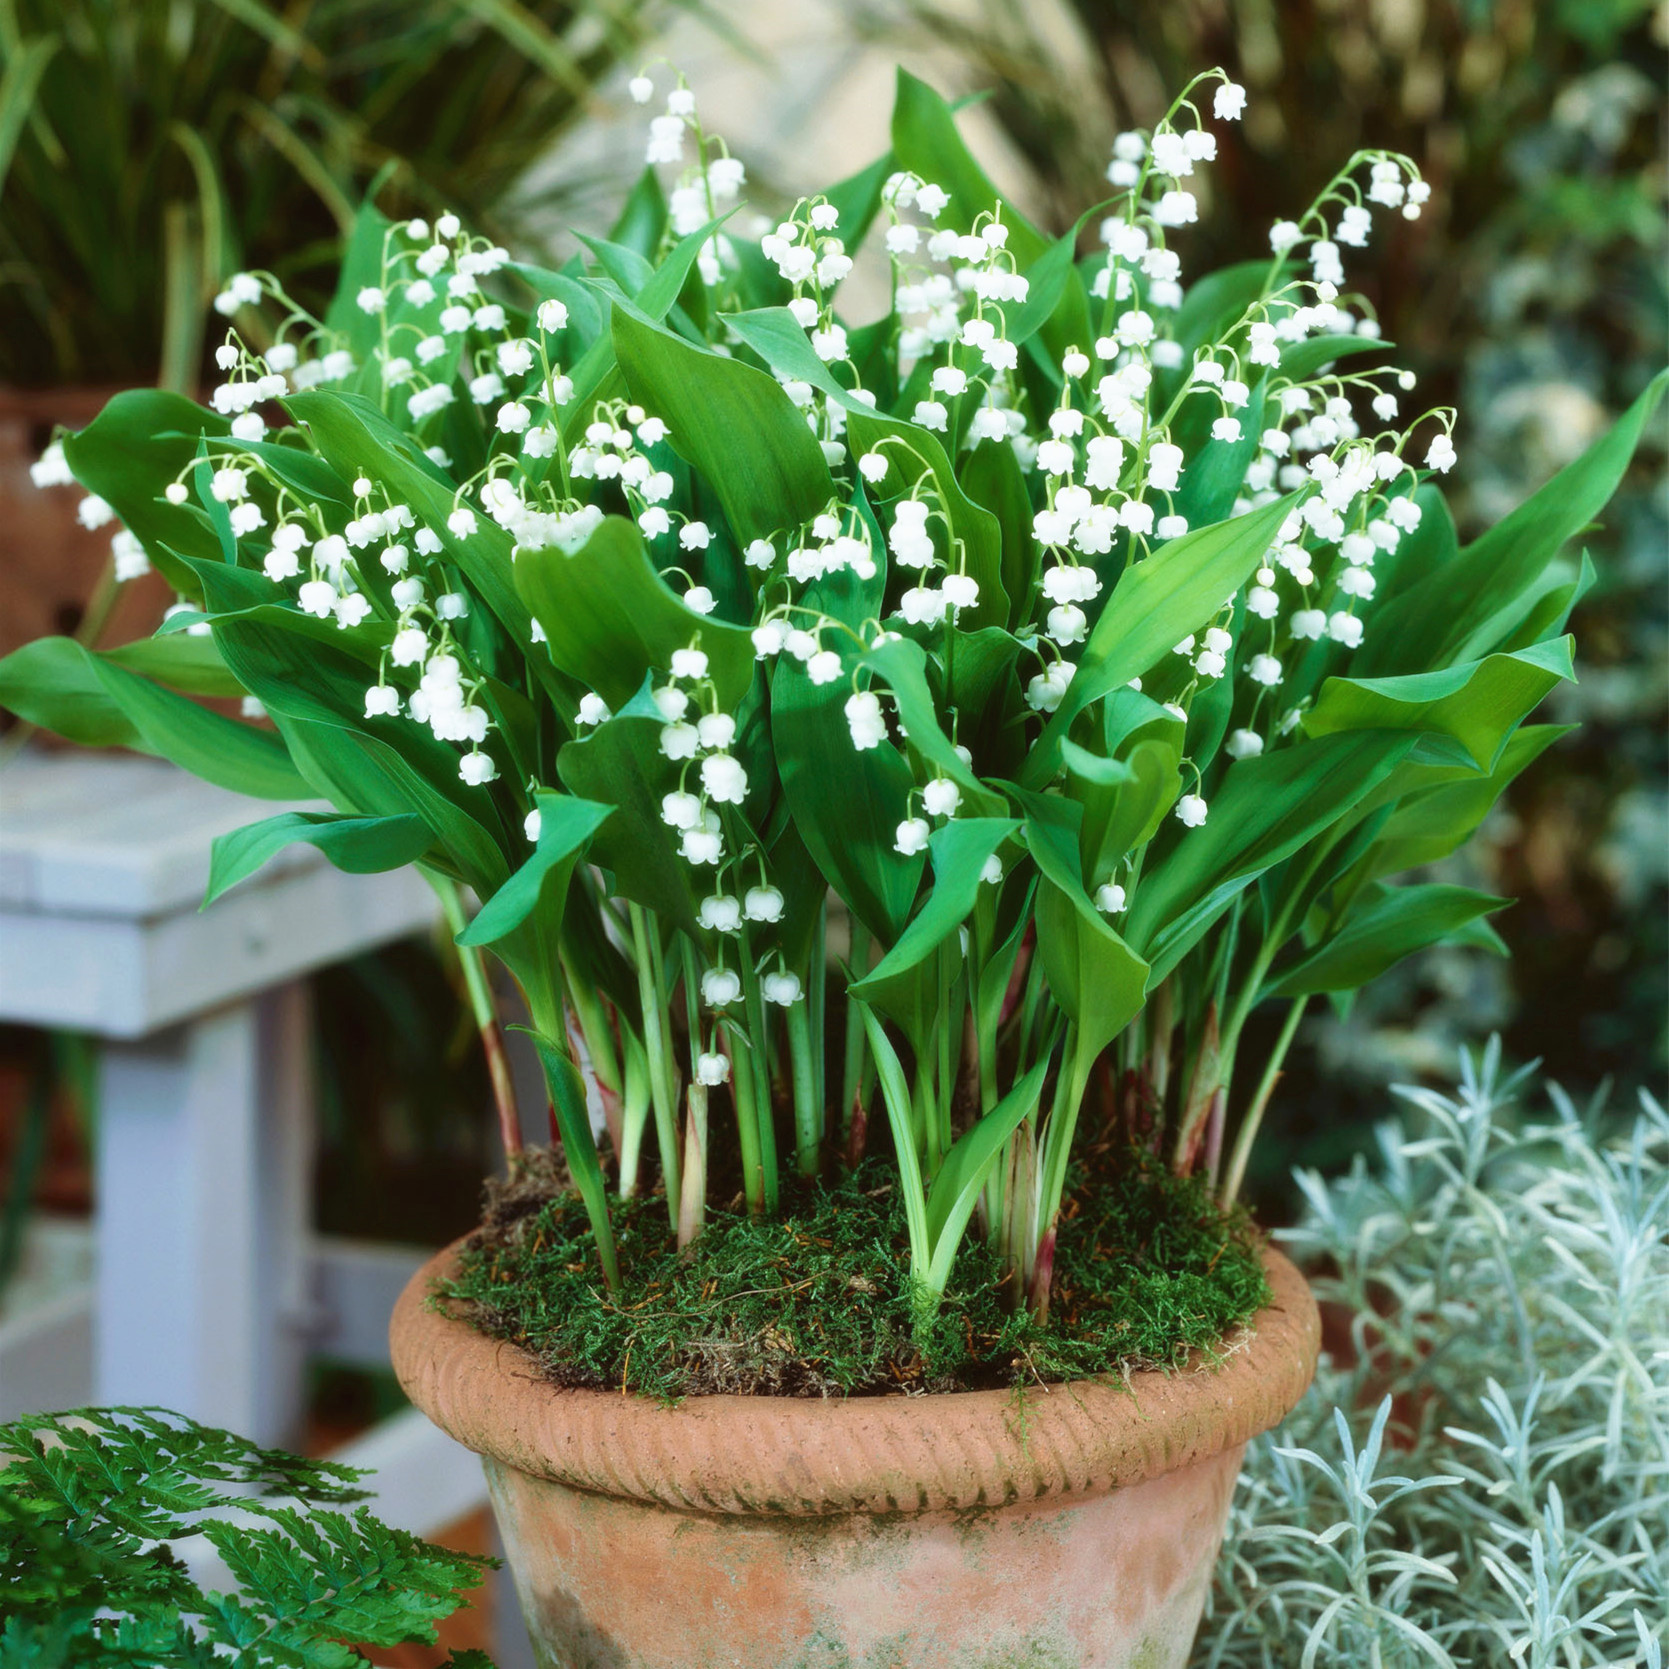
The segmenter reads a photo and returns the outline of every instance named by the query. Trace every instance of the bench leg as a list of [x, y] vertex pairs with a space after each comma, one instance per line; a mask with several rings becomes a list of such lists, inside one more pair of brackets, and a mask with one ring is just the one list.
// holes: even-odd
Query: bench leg
[[98, 1296], [95, 1353], [96, 1396], [101, 1404], [156, 1404], [270, 1444], [296, 1438], [302, 1411], [312, 1127], [311, 1043], [306, 986], [297, 981], [135, 1043], [107, 1043], [102, 1054], [97, 1173]]

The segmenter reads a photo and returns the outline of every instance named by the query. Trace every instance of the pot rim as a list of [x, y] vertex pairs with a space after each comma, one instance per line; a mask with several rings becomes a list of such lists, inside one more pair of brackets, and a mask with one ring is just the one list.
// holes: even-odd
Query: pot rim
[[408, 1282], [394, 1308], [390, 1331], [392, 1366], [406, 1394], [435, 1424], [465, 1446], [523, 1472], [561, 1485], [686, 1512], [764, 1517], [933, 1512], [1108, 1492], [1201, 1462], [1270, 1429], [1297, 1403], [1313, 1377], [1320, 1346], [1319, 1311], [1303, 1277], [1289, 1260], [1268, 1246], [1262, 1256], [1273, 1300], [1214, 1353], [1198, 1352], [1178, 1371], [1152, 1370], [1025, 1389], [834, 1399], [703, 1394], [670, 1407], [640, 1394], [555, 1387], [543, 1378], [535, 1356], [430, 1306], [429, 1289], [454, 1269], [461, 1240], [429, 1259]]

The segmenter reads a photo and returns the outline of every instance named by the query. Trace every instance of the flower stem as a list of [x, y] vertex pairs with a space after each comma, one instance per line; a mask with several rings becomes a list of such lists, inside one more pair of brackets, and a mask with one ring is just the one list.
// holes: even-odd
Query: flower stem
[[792, 1074], [797, 1170], [802, 1177], [811, 1178], [818, 1174], [823, 1130], [823, 1109], [814, 1076], [814, 1063], [808, 1000], [801, 999], [786, 1010], [786, 1026]]
[[456, 943], [468, 923], [459, 889], [454, 882], [425, 868], [421, 871], [437, 894], [465, 983], [468, 999], [483, 1044], [503, 1148], [508, 1159], [520, 1154], [523, 1146], [513, 1081], [503, 1043], [503, 1034], [480, 950]]
[[1238, 1131], [1219, 1195], [1220, 1203], [1226, 1208], [1236, 1201], [1243, 1181], [1250, 1154], [1268, 1103], [1281, 1074], [1281, 1067], [1309, 1001], [1306, 995], [1293, 1001], [1254, 1095]]

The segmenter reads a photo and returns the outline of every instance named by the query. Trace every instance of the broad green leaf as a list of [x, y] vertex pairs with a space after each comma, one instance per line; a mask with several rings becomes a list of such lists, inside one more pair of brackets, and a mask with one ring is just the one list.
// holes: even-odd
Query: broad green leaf
[[1566, 542], [1598, 517], [1621, 480], [1642, 434], [1669, 382], [1669, 371], [1659, 373], [1606, 435], [1471, 545], [1377, 614], [1356, 666], [1364, 676], [1396, 673], [1444, 665], [1458, 658], [1464, 647], [1473, 655], [1496, 645], [1476, 643], [1473, 634], [1482, 623], [1499, 614], [1536, 581]]
[[1203, 826], [1189, 829], [1176, 824], [1167, 850], [1149, 854], [1149, 866], [1133, 890], [1124, 930], [1128, 939], [1156, 965], [1170, 964], [1199, 937], [1238, 891], [1264, 870], [1286, 858], [1344, 816], [1386, 778], [1415, 745], [1414, 735], [1371, 731], [1327, 736], [1280, 747], [1258, 758], [1236, 761], [1225, 775]]
[[895, 638], [857, 655], [855, 664], [870, 669], [891, 691], [897, 706], [900, 725], [912, 747], [938, 771], [959, 784], [975, 808], [996, 809], [1000, 801], [969, 768], [941, 728], [926, 677], [926, 656], [920, 645], [906, 638]]
[[393, 223], [368, 200], [359, 206], [343, 255], [336, 289], [323, 320], [327, 329], [342, 337], [358, 361], [368, 360], [378, 343], [383, 320], [359, 307], [356, 300], [362, 288], [384, 284], [384, 252]]
[[1033, 512], [1023, 473], [1011, 445], [986, 440], [980, 443], [963, 457], [958, 481], [969, 498], [994, 516], [999, 526], [1003, 586], [1009, 599], [1008, 628], [1016, 631], [1030, 619], [1040, 558], [1032, 528]]
[[1059, 769], [1060, 747], [1075, 717], [1093, 702], [1143, 674], [1187, 636], [1202, 629], [1255, 571], [1290, 508], [1291, 499], [1285, 498], [1233, 519], [1193, 531], [1167, 543], [1123, 572], [1093, 626], [1076, 673], [1061, 704], [1033, 748], [1021, 778], [1023, 785], [1037, 789]]
[[601, 1166], [591, 1128], [585, 1088], [577, 1068], [565, 1048], [537, 1029], [525, 1029], [533, 1042], [543, 1068], [562, 1141], [563, 1154], [575, 1185], [582, 1197], [593, 1232], [605, 1278], [610, 1288], [617, 1288], [620, 1279]]
[[[1162, 373], [1156, 380], [1163, 399], [1168, 400], [1185, 378], [1198, 350], [1206, 344], [1223, 341], [1251, 304], [1272, 287], [1270, 260], [1254, 260], [1219, 269], [1189, 286], [1181, 308], [1176, 313], [1170, 333], [1183, 349], [1182, 370]], [[1110, 311], [1111, 299], [1105, 304]]]
[[228, 665], [246, 688], [263, 701], [313, 792], [325, 795], [341, 810], [374, 815], [417, 814], [429, 825], [448, 870], [485, 897], [498, 888], [509, 871], [504, 856], [512, 838], [490, 788], [471, 788], [459, 779], [457, 750], [408, 717], [364, 718], [363, 703], [368, 674], [363, 664], [344, 651], [251, 617], [261, 611], [219, 620], [216, 638]]
[[782, 655], [771, 678], [771, 728], [776, 759], [786, 797], [806, 846], [826, 880], [884, 946], [895, 942], [904, 929], [925, 863], [925, 854], [904, 856], [893, 850], [897, 827], [907, 814], [913, 775], [897, 749], [887, 743], [861, 752], [854, 748], [843, 708], [851, 686], [846, 680], [815, 686], [799, 664]]
[[1026, 842], [1041, 873], [1035, 904], [1038, 948], [1055, 1002], [1075, 1024], [1079, 1063], [1093, 1059], [1142, 1008], [1150, 968], [1090, 900], [1082, 881], [1080, 810], [1074, 803], [1055, 796], [1024, 794]]
[[205, 908], [238, 882], [260, 869], [284, 847], [298, 842], [313, 845], [337, 868], [353, 874], [376, 873], [401, 868], [420, 859], [431, 843], [431, 832], [418, 816], [407, 814], [378, 817], [358, 817], [316, 812], [287, 812], [217, 837], [213, 844], [209, 877], [203, 903]]
[[1294, 383], [1308, 381], [1337, 360], [1367, 352], [1387, 351], [1394, 347], [1393, 343], [1378, 337], [1325, 335], [1286, 345], [1281, 352], [1279, 371], [1281, 377]]
[[[953, 535], [962, 547], [963, 567], [980, 587], [976, 604], [960, 612], [959, 625], [964, 631], [1007, 624], [1009, 601], [1004, 583], [1002, 530], [996, 517], [963, 492], [940, 439], [922, 427], [860, 408], [849, 412], [847, 432], [854, 455], [875, 451], [887, 459], [890, 473], [871, 488], [875, 494], [904, 492], [925, 471], [931, 476], [932, 489], [949, 518]], [[950, 565], [959, 566], [954, 552]]]
[[990, 1111], [978, 1119], [954, 1144], [936, 1172], [927, 1200], [925, 1228], [928, 1241], [933, 1248], [930, 1269], [924, 1277], [933, 1291], [942, 1292], [948, 1283], [957, 1252], [978, 1199], [1006, 1143], [1020, 1124], [1036, 1110], [1049, 1061], [1045, 1060], [1034, 1065]]
[[1336, 932], [1265, 985], [1263, 996], [1292, 997], [1329, 992], [1353, 991], [1369, 983], [1410, 954], [1450, 938], [1514, 901], [1451, 885], [1431, 884], [1392, 888], [1376, 882], [1366, 889]]
[[653, 257], [667, 228], [668, 210], [656, 168], [646, 165], [629, 193], [618, 217], [609, 234], [611, 242], [630, 248], [645, 258]]
[[619, 894], [656, 912], [663, 920], [693, 934], [697, 931], [690, 865], [679, 856], [679, 840], [660, 815], [663, 796], [680, 786], [679, 766], [661, 755], [658, 743], [664, 721], [645, 691], [590, 735], [564, 744], [557, 757], [557, 773], [571, 794], [615, 810], [593, 835], [589, 858], [612, 872]]
[[1025, 271], [1042, 257], [1048, 246], [1042, 235], [1003, 197], [968, 150], [957, 129], [951, 105], [926, 84], [899, 67], [892, 121], [892, 149], [898, 166], [945, 190], [951, 199], [939, 223], [966, 233], [978, 215], [989, 213], [1001, 205], [1003, 221], [1010, 229], [1007, 247], [1014, 253], [1020, 270]]
[[228, 421], [178, 394], [141, 388], [116, 394], [89, 426], [64, 441], [65, 456], [79, 483], [111, 504], [122, 523], [140, 539], [150, 560], [179, 592], [195, 597], [198, 582], [179, 556], [218, 558], [219, 544], [203, 512], [188, 505], [171, 505], [161, 496], [164, 484], [185, 474], [198, 452], [199, 436], [221, 437], [228, 433]]
[[1435, 862], [1456, 850], [1476, 830], [1510, 783], [1550, 745], [1572, 731], [1573, 726], [1543, 725], [1521, 727], [1508, 738], [1492, 770], [1483, 775], [1468, 767], [1421, 767], [1405, 762], [1385, 784], [1388, 791], [1402, 778], [1430, 780], [1431, 785], [1401, 794], [1356, 874], [1363, 882]]
[[645, 254], [633, 248], [581, 232], [576, 234], [597, 259], [604, 271], [627, 297], [635, 296], [654, 274], [654, 265]]
[[1096, 911], [1075, 878], [1072, 888], [1062, 886], [1047, 870], [1040, 880], [1036, 900], [1037, 946], [1054, 1000], [1076, 1027], [1075, 1057], [1080, 1067], [1098, 1055], [1141, 1010], [1149, 980], [1150, 967], [1106, 918]]
[[514, 587], [546, 633], [551, 663], [601, 695], [611, 708], [619, 709], [633, 698], [651, 669], [666, 674], [674, 651], [698, 643], [706, 655], [722, 709], [733, 713], [754, 678], [754, 649], [748, 629], [690, 610], [654, 568], [638, 527], [620, 516], [607, 517], [580, 550], [571, 554], [554, 547], [521, 551], [514, 559]]
[[599, 826], [612, 815], [614, 808], [546, 790], [534, 796], [541, 821], [538, 839], [531, 855], [488, 900], [457, 941], [460, 945], [478, 947], [496, 943], [538, 913], [541, 925], [554, 943], [560, 933], [566, 896], [573, 870]]
[[1491, 771], [1507, 738], [1558, 682], [1573, 679], [1572, 640], [1567, 637], [1432, 672], [1381, 678], [1328, 678], [1302, 724], [1306, 734], [1317, 737], [1340, 732], [1379, 730], [1419, 731], [1446, 737], [1458, 743], [1481, 771]]
[[111, 663], [189, 695], [235, 698], [244, 694], [243, 687], [229, 671], [212, 636], [181, 633], [141, 639], [101, 653]]
[[876, 967], [849, 988], [853, 994], [897, 1020], [919, 1049], [923, 1036], [914, 1024], [914, 972], [960, 929], [973, 910], [982, 882], [982, 871], [986, 862], [1019, 826], [1015, 820], [958, 817], [943, 825], [929, 837], [934, 883], [922, 907]]
[[1241, 428], [1240, 439], [1231, 442], [1212, 438], [1209, 430], [1219, 411], [1215, 394], [1189, 396], [1176, 424], [1174, 438], [1190, 457], [1174, 499], [1174, 509], [1193, 527], [1217, 523], [1231, 514], [1247, 470], [1260, 445], [1266, 384], [1261, 378], [1254, 384], [1245, 407], [1237, 414]]
[[165, 758], [211, 783], [261, 799], [305, 799], [313, 796], [309, 783], [296, 771], [279, 736], [220, 715], [141, 676], [65, 637], [35, 640], [0, 661], [0, 702], [21, 718], [84, 745], [129, 747]]
[[615, 350], [632, 396], [668, 423], [670, 444], [715, 487], [735, 536], [743, 542], [796, 528], [825, 510], [835, 491], [820, 445], [796, 407], [773, 378], [742, 361], [698, 348], [617, 306], [612, 327]]
[[870, 164], [827, 189], [824, 195], [840, 216], [833, 232], [842, 240], [848, 254], [854, 253], [860, 247], [881, 207], [883, 189], [887, 180], [897, 169], [896, 161], [890, 149]]
[[[611, 334], [603, 333], [568, 370], [575, 391], [561, 424], [565, 441], [570, 445], [592, 420], [594, 403], [608, 393], [610, 380], [621, 382]], [[644, 315], [658, 324], [673, 308], [701, 249], [725, 217], [721, 217], [679, 240], [631, 300]], [[604, 305], [609, 305], [614, 298], [603, 295]]]

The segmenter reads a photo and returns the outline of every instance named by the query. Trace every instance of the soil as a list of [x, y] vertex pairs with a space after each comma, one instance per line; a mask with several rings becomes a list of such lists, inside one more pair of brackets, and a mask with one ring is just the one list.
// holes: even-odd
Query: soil
[[1145, 1156], [1126, 1149], [1095, 1157], [1096, 1175], [1077, 1174], [1059, 1229], [1050, 1317], [1045, 1326], [1015, 1308], [999, 1258], [971, 1232], [936, 1317], [913, 1326], [907, 1228], [892, 1166], [874, 1160], [838, 1181], [801, 1186], [774, 1219], [752, 1220], [739, 1210], [709, 1212], [706, 1231], [683, 1256], [675, 1246], [665, 1201], [659, 1195], [615, 1204], [614, 1217], [623, 1288], [611, 1295], [601, 1281], [587, 1219], [558, 1154], [530, 1149], [509, 1179], [490, 1183], [481, 1226], [464, 1244], [456, 1277], [438, 1288], [434, 1299], [485, 1333], [529, 1350], [558, 1386], [638, 1391], [668, 1399], [717, 1393], [812, 1397], [949, 1392], [1055, 1382], [1178, 1363], [1196, 1351], [1214, 1349], [1269, 1301], [1257, 1236], [1245, 1214], [1221, 1215], [1202, 1184], [1177, 1178]]

